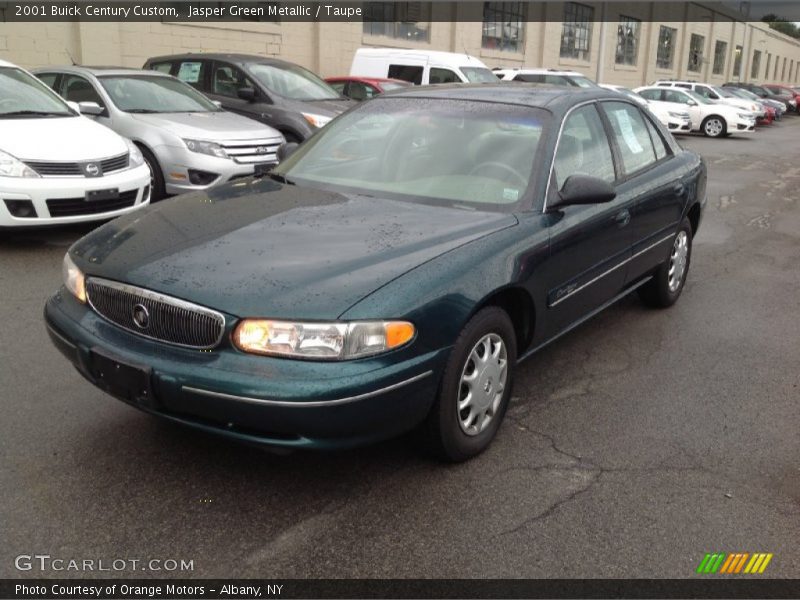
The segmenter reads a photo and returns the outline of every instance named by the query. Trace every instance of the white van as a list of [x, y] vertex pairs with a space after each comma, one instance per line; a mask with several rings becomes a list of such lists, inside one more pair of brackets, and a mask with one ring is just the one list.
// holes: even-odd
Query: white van
[[418, 85], [449, 83], [497, 83], [498, 79], [480, 60], [470, 55], [438, 51], [382, 48], [361, 48], [356, 51], [349, 76], [399, 79]]
[[149, 170], [139, 149], [129, 140], [81, 115], [77, 104], [66, 102], [30, 73], [10, 63], [0, 60], [0, 229], [16, 227], [54, 225], [107, 219], [140, 209], [149, 203], [151, 178]]

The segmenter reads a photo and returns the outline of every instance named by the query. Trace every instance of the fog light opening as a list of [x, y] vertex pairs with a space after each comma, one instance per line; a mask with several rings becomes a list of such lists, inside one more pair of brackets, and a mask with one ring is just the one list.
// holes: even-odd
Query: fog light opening
[[190, 182], [194, 185], [203, 185], [203, 186], [211, 184], [218, 176], [216, 173], [213, 173], [199, 170], [189, 169], [189, 178]]
[[9, 212], [13, 216], [19, 218], [35, 218], [38, 216], [32, 201], [30, 200], [10, 200], [6, 199], [4, 201]]

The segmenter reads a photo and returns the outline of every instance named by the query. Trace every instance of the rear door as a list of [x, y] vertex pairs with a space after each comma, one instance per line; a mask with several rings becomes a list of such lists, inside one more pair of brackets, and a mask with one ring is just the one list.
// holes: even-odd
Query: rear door
[[612, 130], [611, 141], [622, 172], [617, 188], [618, 194], [631, 199], [634, 203], [631, 212], [632, 255], [627, 274], [628, 281], [635, 280], [662, 262], [682, 215], [686, 192], [677, 169], [671, 150], [648, 115], [632, 104], [616, 101], [604, 101], [600, 103]]
[[[632, 238], [629, 225], [635, 198], [631, 193], [620, 193], [612, 202], [574, 206], [568, 206], [546, 211], [552, 223], [550, 227], [551, 254], [542, 275], [547, 283], [546, 298], [547, 317], [543, 321], [547, 330], [545, 338], [555, 335], [611, 299], [621, 291], [626, 279], [627, 262], [631, 254]], [[592, 175], [615, 185], [618, 175], [607, 129], [596, 103], [589, 103], [572, 110], [566, 118], [559, 138], [547, 200], [552, 203], [568, 177], [575, 174]]]

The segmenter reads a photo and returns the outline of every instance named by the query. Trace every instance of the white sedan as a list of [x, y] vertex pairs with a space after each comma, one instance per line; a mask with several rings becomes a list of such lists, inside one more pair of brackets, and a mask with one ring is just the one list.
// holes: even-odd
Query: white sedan
[[667, 109], [689, 111], [694, 131], [700, 131], [710, 137], [720, 137], [736, 133], [752, 133], [755, 129], [755, 117], [753, 113], [732, 106], [714, 103], [689, 90], [674, 88], [654, 86], [644, 86], [634, 90], [654, 106], [660, 105]]
[[0, 228], [52, 225], [107, 219], [139, 209], [148, 204], [150, 197], [150, 172], [137, 146], [107, 128], [81, 116], [74, 106], [68, 104], [27, 71], [0, 60]]
[[627, 97], [648, 108], [659, 121], [673, 133], [689, 133], [693, 128], [689, 112], [686, 110], [663, 106], [659, 103], [654, 103], [647, 100], [632, 90], [623, 86], [612, 84], [606, 84], [600, 83], [600, 87], [615, 91]]

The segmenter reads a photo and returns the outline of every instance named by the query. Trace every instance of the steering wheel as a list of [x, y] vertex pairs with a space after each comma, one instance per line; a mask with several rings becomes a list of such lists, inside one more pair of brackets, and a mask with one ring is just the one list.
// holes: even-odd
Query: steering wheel
[[522, 189], [528, 186], [528, 181], [524, 176], [511, 166], [499, 162], [491, 161], [485, 161], [473, 167], [468, 174], [470, 175], [474, 175], [485, 169], [498, 169], [512, 175], [521, 185]]

